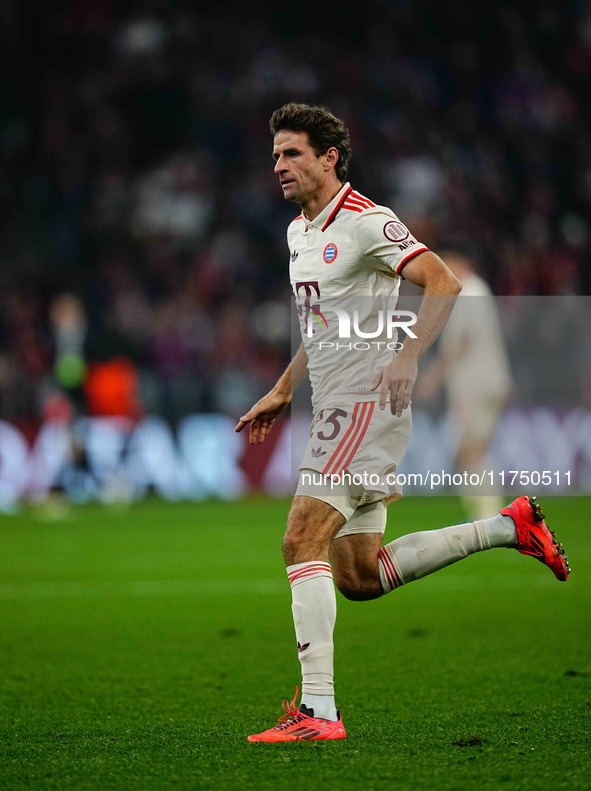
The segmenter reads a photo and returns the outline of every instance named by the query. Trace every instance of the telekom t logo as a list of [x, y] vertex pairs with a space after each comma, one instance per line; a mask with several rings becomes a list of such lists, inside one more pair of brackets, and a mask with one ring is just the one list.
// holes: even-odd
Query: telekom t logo
[[307, 314], [306, 327], [306, 333], [308, 337], [312, 337], [314, 331], [311, 320], [312, 315], [322, 326], [321, 317], [326, 327], [328, 327], [327, 321], [320, 311], [320, 305], [316, 304], [312, 305], [312, 299], [320, 297], [319, 281], [303, 281], [301, 282], [296, 282], [296, 297], [299, 297], [301, 290], [304, 289], [304, 300], [303, 304], [298, 305], [298, 312], [301, 317], [304, 310]]

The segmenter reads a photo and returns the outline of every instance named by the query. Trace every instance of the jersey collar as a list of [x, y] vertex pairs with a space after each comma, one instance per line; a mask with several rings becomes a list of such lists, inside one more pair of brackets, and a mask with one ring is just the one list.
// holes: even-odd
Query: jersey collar
[[315, 219], [309, 222], [305, 219], [307, 226], [314, 226], [324, 232], [334, 220], [339, 211], [352, 189], [347, 181], [332, 200]]

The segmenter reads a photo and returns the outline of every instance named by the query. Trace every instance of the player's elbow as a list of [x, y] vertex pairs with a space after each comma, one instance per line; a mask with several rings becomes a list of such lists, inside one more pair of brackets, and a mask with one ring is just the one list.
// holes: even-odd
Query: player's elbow
[[438, 256], [436, 256], [439, 266], [436, 270], [436, 276], [438, 280], [437, 286], [439, 293], [451, 296], [458, 296], [461, 292], [463, 288], [463, 284], [453, 270]]
[[447, 279], [447, 287], [449, 290], [449, 294], [454, 296], [458, 296], [461, 292], [463, 288], [463, 284], [456, 275], [449, 271]]
[[436, 295], [450, 297], [456, 297], [461, 293], [463, 286], [462, 282], [447, 268], [441, 269], [428, 285], [429, 293]]

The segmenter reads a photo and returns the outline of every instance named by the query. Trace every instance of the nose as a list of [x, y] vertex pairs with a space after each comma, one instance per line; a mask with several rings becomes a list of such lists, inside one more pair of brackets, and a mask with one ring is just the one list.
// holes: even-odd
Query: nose
[[277, 175], [278, 174], [285, 170], [285, 164], [282, 156], [280, 155], [277, 159], [275, 164], [274, 171]]

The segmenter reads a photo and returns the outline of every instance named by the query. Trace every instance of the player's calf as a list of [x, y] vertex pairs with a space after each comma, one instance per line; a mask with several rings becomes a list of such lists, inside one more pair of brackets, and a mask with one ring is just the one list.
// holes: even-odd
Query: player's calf
[[352, 601], [366, 601], [378, 598], [385, 593], [378, 579], [361, 579], [357, 578], [353, 579], [350, 575], [343, 577], [334, 572], [334, 580], [337, 587], [341, 594], [346, 598]]
[[378, 564], [378, 555], [382, 537], [381, 533], [360, 533], [340, 536], [332, 542], [330, 555], [334, 581], [340, 592], [348, 599], [355, 601], [364, 601], [374, 599], [382, 596], [384, 592], [380, 579]]

